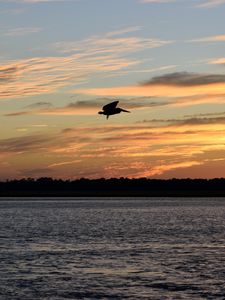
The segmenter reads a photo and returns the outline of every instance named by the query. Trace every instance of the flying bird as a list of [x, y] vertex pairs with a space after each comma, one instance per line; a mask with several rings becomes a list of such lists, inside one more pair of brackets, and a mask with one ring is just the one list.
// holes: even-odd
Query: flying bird
[[102, 111], [99, 111], [98, 114], [101, 114], [106, 115], [107, 119], [108, 119], [110, 115], [118, 114], [122, 112], [126, 112], [129, 113], [131, 112], [124, 109], [117, 107], [117, 105], [119, 102], [120, 101], [115, 101], [113, 102], [108, 104], [104, 106], [103, 105]]

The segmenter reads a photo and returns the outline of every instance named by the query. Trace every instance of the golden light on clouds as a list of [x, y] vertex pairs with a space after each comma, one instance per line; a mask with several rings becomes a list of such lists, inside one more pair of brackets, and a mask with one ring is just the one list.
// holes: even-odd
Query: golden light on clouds
[[0, 67], [0, 82], [5, 83], [0, 85], [0, 99], [21, 98], [28, 96], [46, 94], [56, 92], [63, 88], [71, 86], [75, 86], [88, 81], [92, 77], [99, 73], [104, 79], [104, 74], [119, 71], [144, 62], [139, 59], [129, 58], [125, 58], [125, 54], [134, 53], [146, 49], [150, 49], [164, 46], [171, 42], [152, 38], [128, 37], [120, 37], [119, 35], [125, 32], [133, 32], [139, 29], [135, 27], [131, 27], [117, 32], [109, 32], [102, 36], [96, 36], [85, 39], [75, 43], [67, 42], [56, 43], [54, 46], [58, 53], [56, 56], [42, 57], [35, 57], [28, 59], [13, 60], [3, 63]]
[[206, 119], [204, 124], [204, 117], [201, 125], [197, 123], [201, 121], [194, 119], [187, 119], [188, 124], [184, 124], [176, 120], [167, 121], [172, 124], [156, 126], [146, 124], [146, 123], [127, 126], [122, 125], [118, 126], [106, 125], [105, 129], [100, 126], [92, 127], [69, 128], [55, 135], [33, 136], [26, 136], [14, 139], [3, 140], [0, 144], [0, 150], [7, 158], [8, 162], [14, 161], [18, 172], [25, 177], [27, 164], [21, 169], [20, 165], [27, 155], [35, 157], [40, 154], [42, 158], [34, 161], [33, 170], [34, 176], [39, 176], [44, 169], [46, 173], [52, 174], [56, 177], [62, 177], [62, 169], [73, 178], [81, 176], [94, 178], [101, 177], [118, 177], [122, 176], [135, 178], [144, 176], [153, 177], [161, 176], [177, 169], [187, 170], [195, 166], [208, 165], [219, 159], [223, 160], [225, 152], [225, 139], [224, 135], [225, 127], [225, 119], [219, 119], [218, 123], [213, 124], [213, 118]]
[[82, 89], [73, 90], [77, 93], [89, 95], [115, 97], [120, 96], [125, 96], [148, 97], [187, 97], [201, 95], [206, 95], [210, 96], [212, 95], [219, 96], [220, 94], [224, 94], [225, 90], [225, 83], [214, 83], [216, 84], [211, 84], [195, 86], [176, 86], [162, 85], [140, 86], [142, 85], [136, 86], [126, 86], [106, 88]]
[[225, 63], [225, 58], [218, 58], [216, 59], [208, 61], [210, 62], [208, 63], [213, 64], [224, 65]]
[[189, 42], [224, 42], [225, 40], [225, 35], [217, 35], [213, 36], [205, 37], [201, 38], [192, 40]]
[[[108, 1], [102, 6], [103, 1], [63, 0], [0, 0], [2, 4], [1, 16], [0, 87], [1, 112], [0, 117], [1, 126], [0, 149], [0, 178], [53, 176], [58, 178], [139, 177], [167, 177], [176, 175], [195, 176], [194, 170], [198, 170], [198, 176], [216, 176], [216, 166], [225, 164], [225, 57], [223, 51], [225, 36], [222, 12], [219, 7], [225, 4], [225, 0], [158, 0]], [[105, 104], [119, 100], [119, 106], [130, 111], [130, 114], [122, 113], [107, 119], [97, 113]], [[225, 168], [220, 168], [219, 174], [225, 174]]]

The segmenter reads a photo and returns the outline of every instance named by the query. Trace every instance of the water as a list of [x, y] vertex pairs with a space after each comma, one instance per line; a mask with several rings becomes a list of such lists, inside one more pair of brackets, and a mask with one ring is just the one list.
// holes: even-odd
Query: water
[[225, 299], [225, 199], [200, 199], [158, 198], [140, 199], [122, 198], [112, 199], [106, 198], [101, 200], [95, 199], [60, 199], [56, 200], [36, 199], [21, 200], [11, 199], [1, 199], [0, 204], [0, 300], [32, 299], [151, 299]]

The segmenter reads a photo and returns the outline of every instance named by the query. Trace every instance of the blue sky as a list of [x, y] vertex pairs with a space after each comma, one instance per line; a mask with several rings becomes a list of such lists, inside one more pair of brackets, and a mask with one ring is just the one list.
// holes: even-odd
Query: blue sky
[[[1, 124], [5, 125], [0, 130], [0, 152], [1, 178], [53, 176], [66, 178], [91, 177], [116, 177], [121, 175], [131, 177], [210, 177], [225, 176], [223, 169], [225, 163], [223, 131], [225, 124], [225, 58], [224, 54], [225, 38], [224, 0], [150, 0], [72, 0], [68, 1], [28, 0], [0, 0], [0, 62], [0, 72]], [[132, 114], [114, 116], [107, 121], [97, 113], [101, 106], [115, 99], [119, 100], [122, 107], [130, 109]]]

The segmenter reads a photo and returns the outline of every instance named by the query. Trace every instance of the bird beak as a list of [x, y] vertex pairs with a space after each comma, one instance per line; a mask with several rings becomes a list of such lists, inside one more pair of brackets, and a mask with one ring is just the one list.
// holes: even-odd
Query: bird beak
[[123, 109], [121, 110], [124, 112], [130, 113], [131, 112]]

